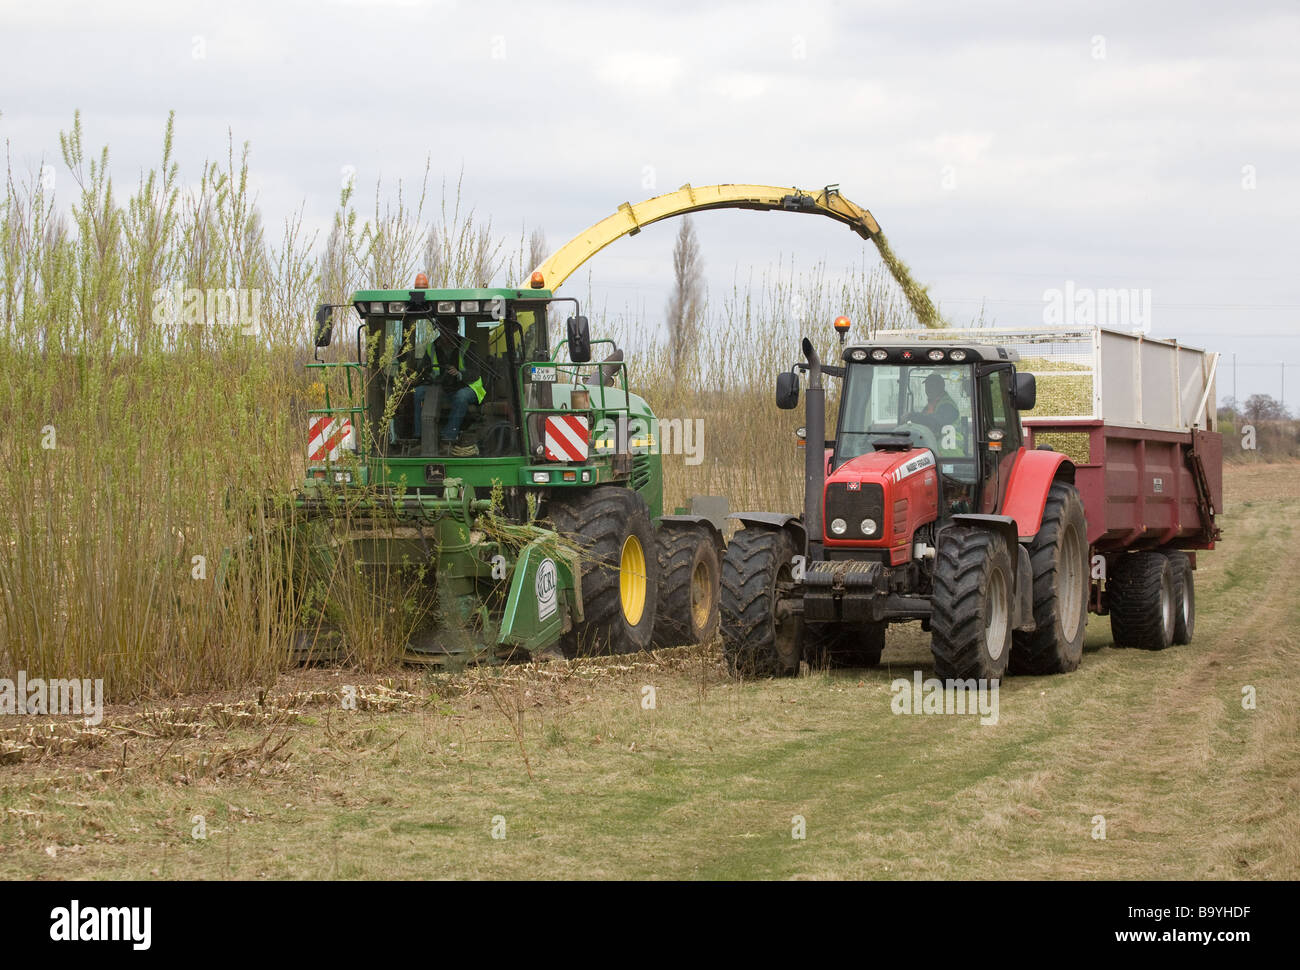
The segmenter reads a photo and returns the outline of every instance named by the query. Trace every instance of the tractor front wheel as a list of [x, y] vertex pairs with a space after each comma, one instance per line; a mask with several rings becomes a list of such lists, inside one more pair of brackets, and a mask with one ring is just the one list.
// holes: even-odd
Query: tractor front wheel
[[559, 646], [566, 657], [604, 653], [623, 654], [649, 649], [658, 608], [659, 572], [655, 538], [645, 500], [635, 491], [615, 486], [599, 486], [553, 501], [548, 513], [558, 534], [576, 543], [581, 551], [581, 590], [584, 619], [561, 638]]
[[1005, 674], [1011, 652], [1014, 579], [1011, 556], [1003, 535], [980, 527], [952, 526], [940, 533], [934, 576], [931, 623], [931, 646], [937, 678], [999, 680]]
[[801, 621], [799, 617], [782, 609], [783, 594], [792, 584], [792, 562], [796, 546], [786, 530], [747, 527], [736, 533], [729, 543], [722, 564], [721, 589], [721, 622], [724, 656], [731, 673], [743, 676], [778, 676], [796, 673], [801, 659]]

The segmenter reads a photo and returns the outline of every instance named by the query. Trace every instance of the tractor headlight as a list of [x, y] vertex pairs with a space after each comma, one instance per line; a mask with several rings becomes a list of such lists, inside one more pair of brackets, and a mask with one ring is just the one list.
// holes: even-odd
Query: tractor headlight
[[546, 484], [550, 482], [551, 478], [550, 472], [544, 471], [534, 471], [532, 474], [532, 479], [534, 483], [541, 484]]
[[882, 348], [878, 348], [871, 351], [871, 359], [878, 361], [882, 361], [888, 359], [888, 351]]
[[439, 301], [437, 304], [437, 312], [441, 314], [454, 314], [456, 311], [456, 303], [453, 301]]
[[461, 313], [478, 313], [480, 305], [479, 301], [461, 301], [460, 308]]
[[352, 484], [352, 473], [349, 471], [335, 471], [333, 476], [335, 484]]
[[387, 304], [388, 312], [394, 314], [404, 314], [407, 309], [407, 304], [404, 302], [391, 302]]
[[830, 525], [831, 531], [836, 535], [842, 535], [846, 532], [847, 524], [843, 518], [835, 518]]
[[863, 535], [870, 536], [875, 534], [877, 530], [877, 525], [876, 521], [870, 518], [864, 518], [860, 524], [860, 529]]
[[960, 362], [965, 360], [967, 356], [966, 351], [958, 349], [959, 350], [953, 350], [950, 354], [950, 359], [954, 362]]
[[929, 351], [927, 355], [928, 359], [935, 362], [943, 360], [944, 356], [944, 351], [937, 349]]

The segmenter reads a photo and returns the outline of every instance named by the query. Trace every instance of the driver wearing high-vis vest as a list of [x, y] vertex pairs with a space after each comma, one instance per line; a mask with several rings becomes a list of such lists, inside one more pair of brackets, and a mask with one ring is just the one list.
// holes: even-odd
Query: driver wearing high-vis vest
[[453, 328], [440, 323], [438, 336], [434, 342], [434, 351], [442, 392], [448, 396], [449, 404], [447, 419], [440, 433], [441, 443], [447, 451], [465, 450], [459, 444], [461, 428], [470, 404], [481, 404], [486, 395], [481, 370], [472, 358], [466, 359], [471, 341], [467, 338], [461, 338]]

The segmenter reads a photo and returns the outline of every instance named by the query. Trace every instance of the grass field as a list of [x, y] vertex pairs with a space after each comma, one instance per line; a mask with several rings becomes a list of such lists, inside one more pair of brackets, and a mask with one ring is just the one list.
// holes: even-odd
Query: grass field
[[[890, 709], [890, 680], [931, 671], [927, 640], [917, 627], [893, 628], [880, 669], [812, 673], [797, 679], [738, 683], [727, 679], [716, 647], [602, 661], [541, 661], [522, 667], [433, 676], [405, 667], [359, 684], [352, 672], [320, 669], [297, 671], [259, 690], [178, 698], [168, 707], [111, 708], [94, 734], [65, 723], [50, 737], [48, 718], [5, 719], [0, 770], [0, 876], [7, 878], [1157, 878], [1297, 878], [1300, 872], [1300, 702], [1295, 691], [1300, 603], [1289, 567], [1297, 537], [1297, 464], [1231, 467], [1220, 549], [1200, 555], [1195, 643], [1158, 653], [1114, 649], [1105, 618], [1092, 618], [1083, 666], [1071, 675], [1005, 681], [997, 725], [981, 726], [976, 716], [895, 716]], [[356, 710], [343, 710], [344, 685], [358, 686]], [[1242, 709], [1247, 685], [1257, 694], [1257, 710]], [[806, 838], [792, 838], [795, 815], [804, 817]], [[655, 709], [642, 706], [645, 686], [655, 687]], [[1105, 839], [1094, 838], [1098, 815], [1105, 819]]]

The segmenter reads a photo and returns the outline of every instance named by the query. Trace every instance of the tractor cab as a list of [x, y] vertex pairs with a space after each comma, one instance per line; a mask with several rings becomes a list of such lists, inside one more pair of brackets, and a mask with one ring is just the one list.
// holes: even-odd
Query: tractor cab
[[[991, 511], [999, 505], [999, 494], [1023, 440], [1017, 411], [1032, 405], [1033, 375], [1017, 375], [1013, 367], [1018, 358], [1015, 351], [990, 346], [918, 347], [873, 342], [846, 347], [838, 428], [830, 464], [831, 476], [863, 456], [901, 452], [931, 455], [938, 474], [940, 515]], [[860, 467], [881, 463], [879, 458], [855, 462]]]

